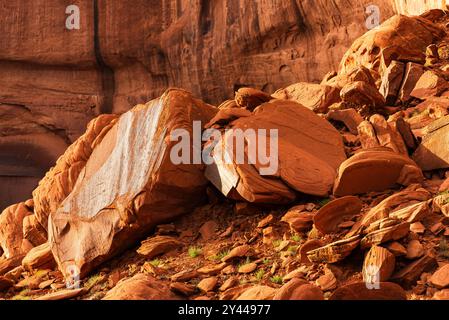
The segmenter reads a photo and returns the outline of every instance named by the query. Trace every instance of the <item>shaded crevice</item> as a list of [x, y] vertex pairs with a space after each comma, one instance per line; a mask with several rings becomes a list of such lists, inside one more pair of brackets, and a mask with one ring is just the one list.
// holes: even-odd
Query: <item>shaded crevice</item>
[[114, 70], [109, 66], [108, 66], [103, 57], [101, 50], [100, 40], [99, 25], [99, 13], [98, 0], [93, 0], [94, 20], [94, 49], [96, 61], [99, 68], [101, 74], [102, 90], [104, 97], [103, 103], [100, 107], [100, 113], [109, 114], [113, 112], [113, 102], [115, 91], [115, 79]]
[[300, 30], [304, 30], [305, 33], [307, 31], [307, 27], [304, 16], [302, 14], [301, 9], [296, 1], [297, 0], [291, 0], [292, 8], [293, 8], [296, 20], [296, 23], [299, 29]]

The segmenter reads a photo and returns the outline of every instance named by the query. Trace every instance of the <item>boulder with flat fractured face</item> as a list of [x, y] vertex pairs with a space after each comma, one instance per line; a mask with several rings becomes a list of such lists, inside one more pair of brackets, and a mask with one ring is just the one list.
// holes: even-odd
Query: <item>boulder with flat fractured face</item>
[[318, 113], [326, 113], [331, 105], [340, 101], [339, 89], [326, 85], [300, 82], [300, 83], [294, 84], [284, 89], [280, 89], [273, 94], [274, 98], [294, 101]]
[[361, 194], [373, 191], [383, 191], [393, 187], [397, 184], [407, 186], [414, 183], [418, 183], [423, 180], [423, 175], [420, 169], [413, 160], [405, 156], [393, 152], [386, 148], [375, 148], [359, 152], [342, 164], [339, 169], [339, 173], [334, 186], [334, 195], [339, 196]]
[[[260, 203], [288, 203], [294, 200], [297, 192], [319, 196], [327, 196], [331, 190], [338, 166], [346, 159], [341, 136], [330, 123], [316, 115], [314, 112], [295, 102], [282, 100], [274, 100], [258, 107], [251, 116], [240, 118], [229, 125], [226, 132], [215, 146], [212, 153], [214, 161], [206, 170], [206, 176], [224, 195], [237, 200], [243, 199], [249, 202]], [[244, 148], [238, 149], [236, 143], [232, 142], [239, 131], [245, 134]], [[251, 153], [247, 150], [254, 150], [258, 161], [249, 162]], [[262, 164], [260, 154], [269, 156], [268, 164]], [[254, 139], [248, 136], [252, 131]], [[239, 156], [245, 161], [237, 161]], [[261, 150], [265, 148], [264, 139], [268, 150]]]
[[111, 256], [132, 245], [156, 225], [165, 222], [190, 211], [204, 199], [207, 182], [203, 174], [203, 166], [199, 164], [176, 164], [171, 158], [171, 151], [179, 142], [170, 140], [174, 129], [183, 129], [187, 133], [191, 148], [193, 139], [193, 121], [200, 121], [204, 125], [214, 116], [216, 109], [200, 101], [193, 98], [191, 94], [184, 91], [172, 89], [167, 91], [163, 96], [144, 105], [139, 105], [123, 115], [94, 149], [81, 172], [70, 195], [63, 201], [56, 212], [52, 212], [49, 218], [49, 239], [53, 253], [60, 269], [67, 276], [67, 270], [78, 270], [83, 275]]
[[383, 74], [381, 86], [380, 87], [380, 91], [386, 100], [387, 105], [394, 105], [397, 99], [403, 80], [405, 68], [405, 64], [401, 62], [397, 61], [392, 61], [388, 67]]
[[40, 182], [38, 187], [33, 191], [34, 209], [37, 222], [46, 230], [48, 225], [48, 217], [50, 213], [55, 212], [63, 200], [71, 193], [79, 175], [86, 163], [92, 153], [93, 149], [99, 144], [107, 133], [113, 126], [116, 123], [117, 115], [101, 115], [90, 122], [85, 133], [73, 143], [57, 161], [55, 166], [50, 170]]
[[382, 282], [388, 281], [393, 273], [395, 268], [396, 260], [395, 256], [388, 250], [382, 247], [378, 246], [373, 246], [369, 251], [365, 257], [362, 274], [365, 282], [369, 283]]
[[432, 170], [445, 168], [449, 168], [449, 116], [447, 116], [433, 122], [433, 123], [428, 126], [427, 135], [424, 136], [422, 142], [413, 155], [413, 158], [423, 171]]

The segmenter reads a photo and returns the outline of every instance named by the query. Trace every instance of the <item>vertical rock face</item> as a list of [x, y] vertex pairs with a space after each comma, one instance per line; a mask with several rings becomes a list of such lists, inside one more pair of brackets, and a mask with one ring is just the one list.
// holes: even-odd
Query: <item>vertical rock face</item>
[[78, 4], [85, 15], [81, 21], [81, 29], [76, 32], [69, 32], [65, 27], [65, 16], [66, 3], [62, 1], [49, 1], [39, 0], [31, 2], [23, 0], [12, 2], [3, 1], [0, 5], [0, 14], [2, 21], [0, 28], [0, 68], [2, 76], [0, 82], [0, 210], [12, 203], [28, 199], [31, 192], [45, 173], [70, 144], [85, 131], [88, 121], [100, 112], [101, 98], [99, 83], [99, 75], [96, 69], [93, 41], [93, 22], [90, 1], [82, 1]]
[[[83, 133], [88, 122], [100, 113], [125, 112], [138, 103], [143, 103], [157, 97], [169, 86], [183, 87], [209, 103], [216, 103], [232, 96], [234, 91], [243, 86], [251, 86], [271, 93], [278, 89], [300, 81], [319, 81], [328, 70], [337, 69], [339, 61], [353, 40], [367, 30], [365, 23], [370, 14], [365, 12], [368, 5], [374, 4], [380, 6], [380, 20], [385, 20], [395, 12], [411, 13], [442, 5], [433, 0], [420, 1], [420, 6], [406, 0], [335, 0], [331, 1], [295, 0], [244, 1], [240, 0], [135, 0], [132, 5], [123, 1], [83, 0], [75, 2], [80, 11], [80, 29], [70, 30], [66, 29], [66, 10], [69, 3], [61, 0], [18, 1], [0, 3], [2, 22], [0, 26], [0, 70], [2, 74], [0, 83], [0, 208], [25, 199], [43, 175], [67, 146]], [[27, 150], [33, 150], [31, 159], [21, 156]]]

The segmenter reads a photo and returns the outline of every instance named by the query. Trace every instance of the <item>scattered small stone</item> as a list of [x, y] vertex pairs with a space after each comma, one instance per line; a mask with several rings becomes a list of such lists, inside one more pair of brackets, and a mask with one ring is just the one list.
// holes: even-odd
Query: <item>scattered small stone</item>
[[220, 273], [227, 265], [227, 263], [220, 263], [222, 264], [209, 265], [198, 269], [197, 272], [204, 275], [216, 275]]
[[254, 272], [257, 268], [257, 264], [255, 263], [247, 263], [249, 264], [245, 264], [239, 267], [238, 272], [242, 274], [248, 274]]
[[326, 270], [325, 274], [316, 280], [316, 282], [317, 286], [321, 288], [324, 291], [329, 291], [334, 290], [337, 286], [337, 279], [336, 279], [334, 274], [329, 270]]
[[406, 257], [411, 260], [419, 258], [423, 256], [425, 252], [423, 245], [417, 240], [413, 240], [411, 241], [410, 241], [407, 247], [407, 253]]
[[146, 257], [147, 259], [151, 259], [161, 255], [165, 254], [170, 251], [180, 248], [182, 246], [182, 242], [181, 242], [176, 239], [172, 237], [164, 236], [156, 236], [142, 242], [141, 247], [136, 252], [141, 255]]
[[273, 223], [275, 219], [273, 215], [271, 214], [269, 215], [263, 219], [258, 223], [257, 228], [263, 229], [264, 228], [268, 226], [272, 223]]
[[236, 277], [229, 277], [231, 278], [227, 279], [219, 289], [219, 290], [223, 292], [228, 290], [229, 289], [238, 285], [239, 283], [239, 279]]
[[246, 256], [249, 252], [251, 248], [249, 245], [241, 245], [243, 246], [239, 246], [231, 250], [226, 256], [222, 258], [222, 262], [227, 262], [237, 258], [241, 258]]
[[48, 300], [48, 301], [65, 300], [72, 299], [84, 294], [87, 291], [83, 288], [79, 289], [69, 290], [64, 290], [42, 296], [36, 299], [37, 300]]
[[197, 270], [185, 270], [180, 272], [175, 274], [176, 275], [171, 276], [171, 281], [176, 282], [187, 282], [199, 276], [199, 274]]
[[178, 294], [188, 297], [194, 295], [196, 290], [195, 286], [184, 283], [178, 282], [174, 282], [170, 284], [170, 290], [175, 293]]
[[434, 286], [439, 289], [443, 289], [447, 287], [449, 287], [449, 264], [446, 264], [437, 270], [430, 278], [429, 282]]
[[410, 225], [410, 231], [415, 233], [418, 234], [422, 234], [424, 233], [426, 229], [424, 225], [420, 222], [416, 222]]
[[444, 231], [445, 231], [445, 226], [440, 222], [435, 224], [430, 228], [430, 230], [433, 234], [437, 235]]
[[214, 221], [208, 221], [202, 225], [199, 231], [199, 232], [201, 235], [202, 239], [206, 241], [211, 239], [215, 237], [216, 235], [216, 230], [218, 227], [217, 223]]
[[407, 255], [407, 249], [402, 245], [398, 242], [394, 241], [396, 242], [391, 242], [391, 243], [387, 245], [387, 249], [396, 256], [403, 256]]
[[218, 283], [218, 278], [216, 277], [211, 277], [209, 278], [203, 279], [197, 286], [200, 291], [204, 293], [207, 293], [213, 291], [216, 287]]

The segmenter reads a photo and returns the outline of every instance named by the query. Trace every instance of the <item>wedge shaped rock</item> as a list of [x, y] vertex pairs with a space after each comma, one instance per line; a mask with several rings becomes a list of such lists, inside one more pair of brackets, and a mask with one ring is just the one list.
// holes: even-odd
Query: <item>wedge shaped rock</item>
[[429, 98], [441, 95], [445, 91], [449, 90], [449, 84], [443, 77], [432, 71], [426, 71], [420, 78], [416, 84], [415, 87], [411, 93], [411, 96], [423, 100], [425, 100]]
[[173, 250], [177, 249], [182, 246], [182, 242], [181, 242], [176, 239], [172, 237], [166, 236], [157, 236], [143, 241], [140, 247], [137, 251], [138, 254], [144, 256], [148, 259], [151, 259], [155, 257], [169, 252]]
[[398, 184], [406, 186], [415, 183], [420, 183], [423, 179], [423, 175], [420, 169], [413, 160], [405, 156], [393, 152], [385, 148], [375, 148], [361, 151], [340, 165], [339, 173], [334, 186], [334, 194], [338, 196], [353, 195], [366, 193], [374, 191], [383, 191], [391, 188]]
[[427, 190], [423, 188], [418, 184], [413, 184], [408, 187], [402, 191], [394, 194], [388, 197], [377, 205], [369, 210], [362, 218], [358, 224], [353, 230], [361, 227], [366, 228], [376, 221], [388, 218], [391, 212], [399, 211], [404, 208], [410, 208], [418, 202], [423, 202], [428, 200], [431, 198], [431, 194]]
[[428, 126], [427, 134], [423, 138], [422, 142], [413, 155], [413, 158], [421, 168], [421, 169], [426, 171], [445, 168], [449, 168], [449, 115], [433, 122], [432, 124]]
[[375, 86], [369, 84], [361, 81], [356, 81], [358, 82], [351, 83], [347, 85], [342, 89], [340, 93], [341, 99], [345, 102], [349, 103], [359, 108], [363, 106], [368, 106], [372, 107], [377, 108], [381, 107], [385, 105], [385, 99]]
[[29, 251], [22, 261], [22, 265], [27, 271], [38, 270], [53, 269], [56, 264], [48, 242], [34, 248]]
[[380, 228], [367, 234], [361, 241], [361, 248], [368, 248], [374, 245], [378, 245], [390, 241], [398, 240], [407, 236], [410, 231], [410, 222], [401, 222], [403, 223], [398, 223], [391, 226], [380, 226]]
[[430, 272], [434, 270], [437, 266], [437, 262], [435, 258], [429, 254], [425, 254], [423, 257], [408, 265], [393, 275], [392, 281], [396, 282], [400, 284], [404, 287], [408, 289], [415, 285], [417, 281], [424, 272]]
[[335, 263], [340, 261], [344, 259], [351, 254], [352, 251], [359, 245], [360, 241], [360, 236], [354, 236], [354, 237], [337, 241], [320, 248], [307, 252], [308, 259], [312, 262], [317, 263]]
[[[296, 192], [319, 196], [327, 196], [331, 190], [337, 169], [342, 162], [346, 159], [341, 136], [329, 123], [298, 103], [282, 100], [274, 100], [258, 107], [252, 116], [239, 119], [233, 122], [221, 139], [215, 146], [212, 153], [214, 162], [206, 168], [206, 176], [224, 195], [236, 200], [243, 200], [256, 203], [290, 203], [296, 198]], [[270, 155], [266, 165], [255, 160], [250, 164], [246, 159], [250, 159], [249, 149], [253, 153]], [[232, 147], [235, 135], [242, 130], [245, 135], [244, 148], [239, 149]], [[247, 129], [252, 129], [255, 138], [250, 138], [251, 134]], [[265, 153], [265, 148], [267, 144], [270, 152]], [[240, 156], [244, 161], [238, 160]]]
[[378, 282], [384, 282], [389, 280], [394, 271], [395, 267], [396, 259], [394, 255], [386, 249], [378, 246], [373, 246], [369, 251], [366, 256], [364, 261], [362, 274], [363, 278], [366, 283], [374, 284]]
[[302, 82], [300, 83], [294, 84], [284, 89], [280, 89], [273, 94], [274, 98], [294, 101], [318, 113], [327, 113], [331, 105], [340, 101], [339, 90], [331, 86]]
[[405, 68], [405, 64], [401, 62], [397, 61], [392, 61], [391, 63], [383, 74], [382, 81], [380, 89], [381, 94], [385, 97], [387, 105], [394, 105], [398, 96], [403, 80]]
[[215, 115], [216, 109], [193, 98], [189, 92], [173, 89], [167, 91], [163, 96], [144, 105], [139, 105], [123, 115], [94, 149], [69, 196], [64, 200], [58, 210], [50, 215], [49, 224], [49, 239], [52, 250], [61, 272], [67, 275], [68, 270], [78, 269], [82, 275], [113, 255], [134, 244], [155, 226], [190, 211], [204, 199], [207, 182], [203, 174], [203, 166], [193, 164], [176, 164], [171, 157], [172, 150], [177, 146], [177, 142], [170, 139], [172, 133], [177, 129], [183, 129], [184, 133], [188, 133], [191, 146], [193, 142], [193, 121], [200, 121], [204, 125]]
[[399, 91], [398, 99], [402, 102], [408, 102], [412, 98], [410, 94], [413, 90], [415, 88], [416, 84], [424, 72], [424, 67], [419, 64], [410, 62], [406, 64], [403, 82]]

